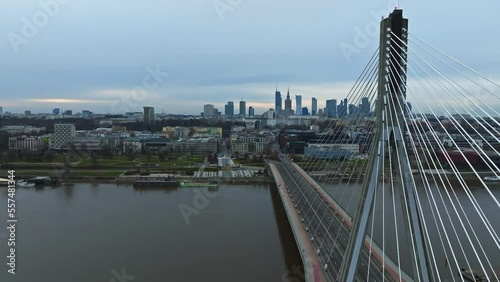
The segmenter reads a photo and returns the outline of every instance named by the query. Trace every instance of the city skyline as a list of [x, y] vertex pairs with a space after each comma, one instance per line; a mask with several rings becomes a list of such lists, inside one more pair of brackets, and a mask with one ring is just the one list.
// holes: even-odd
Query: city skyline
[[[356, 3], [333, 3], [325, 0], [313, 6], [308, 3], [268, 2], [246, 2], [221, 15], [214, 8], [212, 1], [158, 3], [154, 1], [143, 1], [140, 8], [131, 2], [111, 1], [106, 3], [63, 1], [45, 25], [38, 27], [28, 36], [23, 35], [27, 21], [33, 23], [33, 16], [46, 10], [35, 1], [3, 1], [7, 9], [1, 9], [0, 14], [5, 21], [0, 30], [5, 36], [0, 45], [7, 52], [1, 57], [4, 67], [0, 72], [4, 80], [0, 83], [3, 111], [22, 112], [28, 109], [34, 112], [49, 112], [54, 108], [71, 109], [77, 112], [87, 109], [102, 113], [141, 111], [143, 105], [155, 105], [157, 111], [179, 114], [199, 114], [199, 106], [192, 101], [202, 104], [210, 103], [221, 110], [227, 100], [237, 101], [241, 97], [251, 102], [257, 113], [273, 107], [269, 94], [277, 83], [282, 90], [288, 85], [293, 86], [294, 93], [323, 100], [344, 98], [378, 44], [378, 37], [365, 34], [382, 16], [386, 16], [398, 3], [365, 1], [361, 10]], [[400, 5], [412, 20], [412, 32], [454, 56], [495, 81], [499, 81], [500, 73], [494, 66], [499, 62], [496, 39], [490, 36], [498, 25], [494, 13], [500, 4], [495, 1], [488, 1], [481, 15], [468, 12], [479, 8], [476, 3], [439, 2], [432, 5], [410, 1], [401, 1]], [[278, 9], [289, 15], [316, 15], [298, 23], [287, 21], [276, 21], [274, 11]], [[435, 32], [432, 22], [426, 21], [430, 17], [438, 18], [444, 13], [448, 13], [452, 4], [454, 8], [443, 27], [445, 33]], [[126, 19], [140, 17], [147, 14], [149, 21], [142, 23], [131, 23]], [[119, 8], [122, 17], [109, 17], [106, 11]], [[173, 32], [179, 26], [184, 26], [184, 32], [193, 35], [187, 40], [182, 32]], [[468, 22], [481, 20], [481, 29], [475, 29]], [[262, 28], [261, 33], [246, 37], [247, 31]], [[350, 54], [345, 52], [345, 46], [355, 47]], [[255, 27], [255, 16], [259, 13], [259, 25]], [[463, 30], [468, 32], [467, 41], [462, 38]], [[143, 87], [144, 92], [133, 92], [136, 87]], [[478, 91], [474, 85], [470, 85], [470, 92]], [[308, 99], [302, 102], [311, 110]], [[305, 37], [301, 37], [303, 32], [312, 30]], [[349, 9], [353, 13], [344, 16]], [[494, 108], [500, 106], [495, 100]], [[129, 38], [137, 39], [128, 43]], [[346, 28], [334, 28], [340, 25]]]

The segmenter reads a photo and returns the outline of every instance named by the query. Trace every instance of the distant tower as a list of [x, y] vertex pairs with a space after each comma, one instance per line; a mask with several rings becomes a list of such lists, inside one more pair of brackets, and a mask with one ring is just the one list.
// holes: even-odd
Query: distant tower
[[205, 106], [204, 104], [204, 116], [205, 118], [209, 118], [213, 116], [214, 116], [215, 112], [214, 105], [210, 104], [206, 104]]
[[155, 119], [154, 112], [154, 107], [146, 106], [143, 107], [144, 111], [144, 115], [143, 113], [144, 118], [143, 119], [145, 124], [150, 125], [154, 124]]
[[281, 115], [282, 107], [282, 101], [281, 92], [276, 89], [275, 96], [275, 112], [277, 116]]
[[291, 115], [292, 111], [292, 102], [290, 98], [289, 88], [287, 92], [287, 97], [285, 101], [285, 116], [287, 116], [287, 117]]
[[337, 117], [337, 101], [336, 99], [332, 99], [330, 100], [326, 100], [326, 110], [324, 114], [328, 117]]
[[240, 102], [239, 115], [243, 117], [245, 117], [246, 107], [246, 101], [241, 100]]
[[311, 115], [317, 115], [317, 100], [314, 96], [312, 99], [312, 104], [311, 104], [312, 106], [311, 111]]
[[363, 97], [361, 103], [359, 107], [359, 112], [360, 114], [365, 116], [369, 114], [370, 112], [371, 105], [369, 100], [368, 97]]
[[255, 115], [255, 110], [251, 105], [249, 108], [249, 117], [254, 117]]
[[296, 115], [300, 116], [301, 114], [302, 116], [302, 96], [300, 95], [296, 95]]
[[225, 114], [227, 117], [231, 117], [234, 116], [234, 103], [232, 101], [228, 101], [227, 104], [226, 106], [225, 104]]

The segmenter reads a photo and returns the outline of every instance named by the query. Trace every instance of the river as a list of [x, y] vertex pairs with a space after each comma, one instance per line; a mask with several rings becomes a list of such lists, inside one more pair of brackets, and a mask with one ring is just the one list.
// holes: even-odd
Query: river
[[[74, 282], [163, 281], [185, 282], [202, 281], [302, 281], [301, 261], [291, 230], [275, 187], [267, 185], [223, 185], [214, 191], [203, 188], [137, 191], [129, 185], [99, 184], [76, 184], [72, 186], [40, 189], [18, 189], [16, 196], [16, 209], [18, 221], [16, 228], [16, 275], [8, 274], [6, 265], [8, 252], [5, 227], [0, 230], [0, 265], [0, 281], [38, 281], [47, 282], [70, 281]], [[7, 225], [7, 190], [0, 187], [0, 214], [1, 226]]]

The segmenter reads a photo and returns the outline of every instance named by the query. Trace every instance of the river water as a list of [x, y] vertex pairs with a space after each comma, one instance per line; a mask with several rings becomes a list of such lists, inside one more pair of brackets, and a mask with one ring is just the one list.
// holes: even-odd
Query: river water
[[77, 184], [73, 186], [38, 189], [18, 189], [16, 197], [18, 223], [16, 230], [17, 250], [16, 275], [8, 274], [6, 265], [8, 252], [6, 235], [7, 191], [0, 187], [0, 237], [0, 281], [36, 281], [47, 282], [70, 281], [74, 282], [163, 281], [302, 281], [301, 259], [279, 197], [274, 187], [267, 185], [223, 185], [214, 191], [202, 188], [139, 191], [130, 186], [119, 186], [112, 184]]
[[[492, 232], [500, 233], [500, 209], [490, 194], [500, 201], [500, 183], [488, 183], [490, 193], [479, 182], [470, 182], [469, 185], [471, 194], [466, 193], [459, 183], [453, 183], [453, 189], [445, 189], [441, 185], [431, 184], [431, 189], [426, 192], [422, 184], [417, 183], [417, 190], [425, 221], [425, 225], [431, 243], [429, 253], [435, 257], [435, 262], [431, 261], [439, 270], [438, 276], [444, 281], [462, 280], [457, 276], [461, 268], [481, 269], [481, 261], [485, 269], [500, 269], [500, 249], [493, 239], [493, 235], [488, 231], [469, 198], [469, 195], [476, 200], [482, 211], [489, 220]], [[402, 206], [404, 201], [400, 192], [391, 190], [386, 182], [384, 187], [380, 182], [375, 197], [375, 213], [373, 214], [374, 228], [368, 227], [368, 232], [379, 246], [384, 248], [386, 254], [395, 262], [399, 260], [403, 270], [410, 274], [412, 273], [410, 249], [411, 242], [408, 237], [404, 222]], [[356, 213], [362, 188], [362, 184], [347, 184], [333, 185], [325, 183], [319, 184], [352, 215]], [[456, 215], [454, 206], [461, 216]], [[486, 256], [489, 260], [490, 264], [487, 263]], [[394, 218], [394, 209], [397, 213]]]

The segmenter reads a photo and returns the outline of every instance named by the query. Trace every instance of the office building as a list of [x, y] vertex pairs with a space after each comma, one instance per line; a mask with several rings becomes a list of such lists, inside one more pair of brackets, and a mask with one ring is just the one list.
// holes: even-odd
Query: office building
[[317, 100], [314, 96], [312, 99], [311, 108], [312, 106], [311, 110], [311, 114], [313, 115], [317, 115], [318, 114], [317, 111]]
[[240, 101], [239, 115], [243, 117], [245, 117], [246, 109], [246, 101], [242, 101], [244, 100]]
[[301, 115], [302, 113], [302, 96], [300, 95], [295, 95], [296, 97], [296, 115]]
[[349, 104], [348, 107], [349, 111], [349, 115], [353, 116], [359, 114], [358, 109], [358, 107], [357, 106], [353, 104]]
[[155, 119], [154, 112], [154, 107], [144, 106], [143, 109], [144, 109], [143, 116], [144, 123], [150, 125], [154, 124]]
[[93, 113], [89, 110], [82, 110], [82, 117], [83, 117], [87, 118], [92, 116]]
[[326, 106], [325, 110], [324, 115], [328, 117], [337, 117], [337, 101], [336, 99], [332, 99], [330, 100], [326, 100]]
[[289, 90], [288, 89], [287, 96], [287, 97], [285, 101], [285, 116], [289, 117], [292, 113], [292, 102], [290, 98]]
[[226, 105], [225, 106], [225, 116], [229, 117], [233, 117], [234, 115], [234, 103], [232, 101], [228, 101]]
[[363, 97], [361, 103], [359, 107], [359, 114], [361, 115], [365, 115], [365, 116], [369, 114], [370, 112], [371, 105], [369, 100], [368, 97]]
[[306, 116], [310, 115], [309, 114], [308, 108], [307, 107], [303, 107], [301, 110], [301, 115]]
[[249, 108], [249, 117], [254, 117], [255, 115], [255, 110], [251, 105]]
[[55, 108], [52, 110], [52, 114], [58, 116], [56, 115], [60, 115], [61, 111], [60, 108]]
[[275, 112], [277, 116], [281, 115], [282, 109], [282, 101], [281, 92], [277, 90], [276, 89], [275, 96]]
[[210, 104], [206, 104], [205, 106], [204, 104], [204, 117], [207, 118], [211, 118], [215, 113], [214, 109], [214, 105]]
[[75, 136], [75, 126], [72, 124], [55, 124], [54, 127], [54, 133], [51, 146], [52, 147], [56, 149], [67, 149], [72, 140]]
[[64, 113], [64, 115], [69, 116], [73, 115], [72, 114], [72, 110], [66, 110]]

